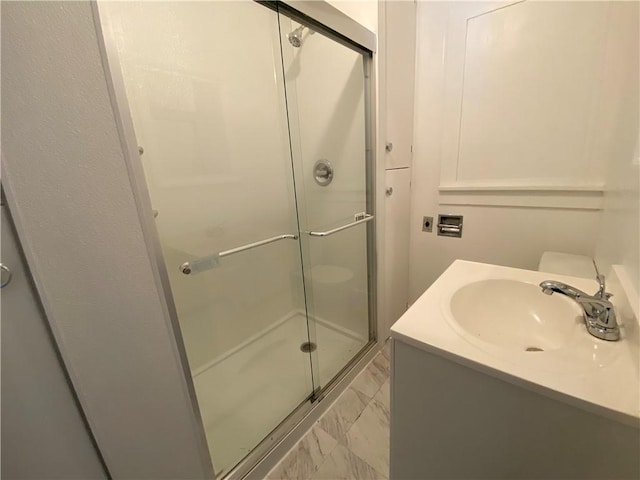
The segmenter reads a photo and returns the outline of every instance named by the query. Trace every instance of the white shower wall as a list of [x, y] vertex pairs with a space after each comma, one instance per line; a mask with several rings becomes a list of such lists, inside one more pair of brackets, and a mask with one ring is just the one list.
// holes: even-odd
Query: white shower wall
[[192, 370], [196, 369], [291, 312], [305, 307], [297, 273], [301, 266], [296, 242], [285, 241], [223, 259], [216, 270], [186, 277], [177, 269], [183, 262], [280, 234], [296, 232], [295, 210], [277, 22], [274, 12], [251, 2], [113, 2], [108, 4], [138, 141], [144, 149], [142, 159], [158, 228]]
[[[296, 233], [297, 223], [283, 74], [296, 97], [288, 99], [293, 144], [299, 146], [298, 169], [306, 193], [301, 214], [304, 229], [324, 229], [353, 221], [353, 214], [365, 211], [363, 66], [360, 54], [340, 55], [337, 49], [346, 49], [318, 34], [308, 35], [302, 48], [296, 49], [284, 42], [284, 70], [282, 64], [277, 22], [273, 12], [252, 2], [107, 2], [112, 32], [117, 44], [137, 139], [144, 150], [142, 160], [170, 279], [192, 371], [197, 370], [282, 319], [305, 308], [298, 243], [283, 241], [225, 258], [214, 270], [187, 277], [177, 269], [183, 262], [284, 233]], [[366, 238], [364, 225], [328, 238], [310, 240], [308, 289], [312, 315], [368, 339], [367, 304]], [[312, 166], [318, 158], [329, 158], [336, 171], [333, 184], [319, 188], [312, 179]], [[296, 24], [281, 16], [283, 41]]]

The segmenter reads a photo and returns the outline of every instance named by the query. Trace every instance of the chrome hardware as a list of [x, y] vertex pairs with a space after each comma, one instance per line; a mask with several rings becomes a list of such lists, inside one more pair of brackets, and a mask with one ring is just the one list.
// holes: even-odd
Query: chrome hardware
[[194, 274], [214, 268], [219, 264], [219, 259], [228, 256], [282, 240], [289, 239], [297, 240], [299, 235], [293, 234], [283, 234], [245, 245], [204, 257], [192, 260], [181, 264], [179, 268], [180, 272], [186, 275]]
[[568, 297], [577, 302], [582, 308], [586, 327], [589, 333], [598, 338], [609, 341], [616, 341], [620, 339], [620, 330], [616, 318], [613, 304], [608, 299], [611, 295], [604, 290], [605, 285], [604, 276], [599, 274], [596, 277], [600, 285], [600, 290], [592, 296], [576, 288], [561, 282], [550, 280], [544, 281], [539, 284], [544, 294], [551, 295], [554, 293], [559, 293]]
[[12, 277], [12, 273], [10, 269], [5, 265], [1, 263], [0, 264], [0, 270], [3, 278], [0, 281], [0, 288], [3, 288], [7, 286], [11, 281]]
[[313, 169], [313, 173], [314, 179], [318, 185], [323, 186], [329, 185], [332, 181], [334, 173], [333, 167], [329, 161], [325, 159], [319, 159], [314, 165]]
[[393, 187], [389, 187], [385, 189], [386, 196], [391, 196], [393, 193]]
[[607, 300], [613, 296], [612, 294], [606, 292], [606, 285], [605, 276], [601, 274], [598, 269], [597, 265], [594, 259], [592, 259], [593, 264], [596, 274], [596, 279], [599, 284], [599, 289], [594, 296], [603, 299]]
[[440, 236], [445, 236], [461, 238], [462, 234], [463, 220], [463, 216], [459, 215], [439, 215], [438, 219], [437, 234]]
[[322, 237], [328, 236], [333, 234], [355, 226], [364, 223], [368, 222], [374, 219], [374, 216], [366, 213], [361, 213], [354, 216], [356, 220], [353, 222], [324, 232], [318, 231], [311, 231], [307, 232], [309, 236]]
[[140, 156], [142, 156], [144, 153], [144, 148], [142, 146], [138, 146], [138, 151]]
[[385, 149], [388, 153], [392, 151], [393, 149], [393, 143], [391, 142], [387, 142], [385, 145]]

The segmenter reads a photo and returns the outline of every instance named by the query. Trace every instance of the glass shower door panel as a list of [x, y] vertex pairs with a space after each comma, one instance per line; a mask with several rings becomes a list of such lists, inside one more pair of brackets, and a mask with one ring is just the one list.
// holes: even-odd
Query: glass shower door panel
[[367, 209], [367, 150], [365, 90], [365, 59], [363, 55], [321, 34], [281, 16], [282, 38], [289, 113], [290, 117], [297, 193], [299, 204], [304, 252], [307, 301], [309, 320], [314, 324], [317, 353], [318, 385], [326, 385], [370, 340], [367, 238], [369, 222], [358, 222], [355, 226], [324, 235], [333, 229], [354, 223]]
[[217, 474], [228, 472], [313, 392], [309, 354], [301, 351], [301, 345], [309, 341], [302, 281], [301, 259], [286, 112], [277, 14], [256, 2], [108, 2], [108, 9], [112, 36], [117, 44], [126, 90], [153, 208], [157, 213], [156, 221], [205, 429]]

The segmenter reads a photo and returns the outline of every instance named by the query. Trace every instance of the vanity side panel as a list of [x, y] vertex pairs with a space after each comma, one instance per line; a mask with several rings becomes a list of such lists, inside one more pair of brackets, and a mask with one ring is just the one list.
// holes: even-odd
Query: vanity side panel
[[640, 432], [636, 429], [547, 398], [416, 348], [394, 339], [393, 350], [391, 408], [391, 479], [508, 479], [541, 478], [585, 479], [639, 478], [640, 474]]

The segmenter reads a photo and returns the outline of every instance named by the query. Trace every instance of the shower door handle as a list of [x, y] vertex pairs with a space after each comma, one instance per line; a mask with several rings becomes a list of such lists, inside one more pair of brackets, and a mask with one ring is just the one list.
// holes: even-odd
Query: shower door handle
[[219, 263], [219, 259], [231, 255], [245, 251], [282, 240], [288, 239], [297, 240], [299, 235], [293, 234], [282, 234], [259, 241], [207, 256], [191, 260], [180, 265], [179, 269], [181, 273], [187, 275], [199, 273], [216, 267]]
[[368, 222], [374, 219], [374, 215], [363, 213], [355, 215], [356, 221], [327, 231], [311, 231], [307, 232], [309, 236], [320, 237], [325, 237], [344, 230], [355, 226], [364, 223]]

